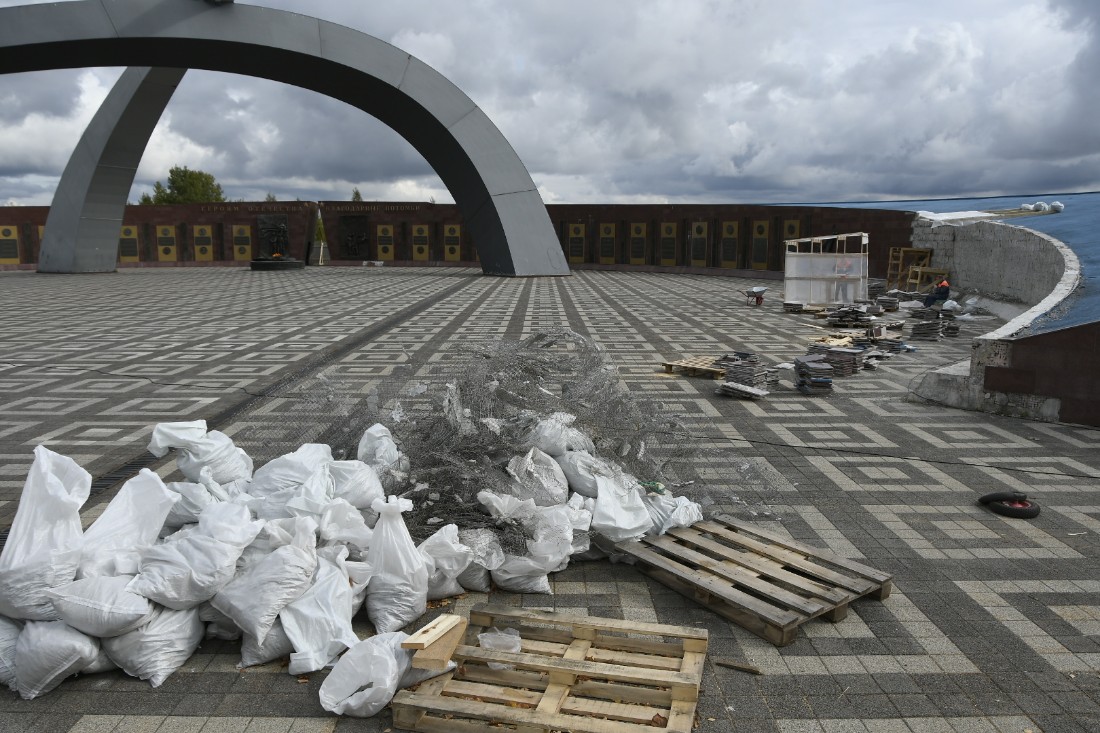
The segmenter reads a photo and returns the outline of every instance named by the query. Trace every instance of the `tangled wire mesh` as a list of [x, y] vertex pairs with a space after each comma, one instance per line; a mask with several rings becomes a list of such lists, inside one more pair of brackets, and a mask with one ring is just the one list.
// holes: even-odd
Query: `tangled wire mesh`
[[642, 481], [671, 482], [696, 478], [691, 465], [696, 443], [677, 418], [664, 412], [659, 403], [636, 400], [621, 382], [618, 373], [595, 342], [571, 330], [564, 328], [542, 331], [522, 340], [485, 343], [464, 347], [468, 359], [462, 376], [433, 394], [434, 410], [395, 424], [391, 428], [403, 452], [410, 457], [412, 469], [403, 493], [413, 499], [416, 507], [405, 519], [415, 539], [425, 539], [443, 523], [457, 523], [461, 529], [490, 528], [497, 532], [505, 551], [523, 555], [525, 536], [520, 527], [503, 526], [483, 512], [476, 493], [483, 490], [506, 495], [516, 480], [503, 469], [509, 459], [530, 449], [528, 434], [533, 425], [543, 418], [558, 419], [590, 437], [598, 455], [611, 460]]

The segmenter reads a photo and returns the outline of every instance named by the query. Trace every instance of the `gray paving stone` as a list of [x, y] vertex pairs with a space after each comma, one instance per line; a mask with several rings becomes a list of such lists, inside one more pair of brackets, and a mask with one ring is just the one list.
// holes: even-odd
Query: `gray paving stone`
[[[718, 397], [710, 380], [664, 376], [660, 360], [691, 352], [755, 351], [776, 363], [800, 354], [819, 331], [808, 316], [784, 314], [777, 303], [741, 313], [728, 305], [741, 280], [589, 271], [550, 281], [486, 278], [468, 270], [312, 268], [289, 280], [225, 269], [128, 270], [110, 278], [0, 273], [0, 308], [21, 316], [0, 326], [0, 530], [10, 524], [36, 442], [73, 456], [95, 476], [143, 453], [151, 426], [160, 420], [209, 419], [249, 402], [225, 427], [259, 464], [312, 440], [326, 440], [346, 454], [366, 420], [384, 419], [387, 406], [370, 414], [366, 395], [375, 388], [386, 406], [399, 398], [410, 412], [424, 407], [406, 395], [411, 384], [443, 381], [463, 368], [458, 347], [479, 339], [518, 338], [550, 322], [597, 337], [639, 399], [660, 401], [716, 446], [705, 451], [707, 475], [682, 491], [708, 505], [895, 574], [894, 598], [853, 602], [845, 622], [811, 621], [791, 645], [778, 650], [629, 567], [602, 562], [573, 564], [554, 581], [578, 584], [547, 598], [496, 593], [488, 599], [505, 605], [573, 609], [619, 618], [651, 613], [659, 621], [709, 629], [712, 655], [752, 660], [768, 671], [760, 677], [707, 666], [699, 730], [779, 731], [824, 730], [947, 731], [1033, 719], [1037, 730], [1097, 730], [1100, 639], [1073, 615], [1095, 606], [1100, 588], [1100, 510], [1094, 509], [1100, 488], [1100, 444], [1090, 432], [905, 402], [907, 385], [926, 368], [966, 358], [974, 331], [893, 357], [878, 371], [840, 380], [829, 400], [807, 400], [783, 385], [760, 404]], [[195, 656], [157, 691], [121, 673], [76, 677], [37, 701], [0, 693], [0, 732], [74, 728], [85, 721], [164, 716], [161, 731], [265, 729], [382, 731], [393, 724], [388, 712], [366, 721], [333, 718], [316, 702], [323, 671], [301, 682], [279, 670], [238, 672], [239, 643], [206, 640]], [[1029, 523], [1001, 519], [974, 505], [981, 493], [1019, 484], [1042, 495], [1043, 515]], [[111, 496], [105, 491], [88, 501], [88, 518]], [[1012, 587], [1020, 579], [1051, 582], [1027, 591]], [[272, 399], [254, 397], [294, 374]], [[334, 362], [327, 355], [358, 339], [362, 342]], [[967, 584], [1007, 582], [997, 592]]]

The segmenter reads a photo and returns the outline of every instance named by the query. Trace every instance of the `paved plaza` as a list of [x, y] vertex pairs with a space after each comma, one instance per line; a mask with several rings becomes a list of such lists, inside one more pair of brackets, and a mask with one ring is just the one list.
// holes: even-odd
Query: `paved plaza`
[[[706, 515], [721, 512], [894, 574], [894, 591], [886, 601], [863, 598], [836, 624], [819, 618], [802, 626], [795, 642], [779, 649], [621, 563], [575, 563], [552, 578], [554, 595], [467, 594], [445, 611], [462, 613], [484, 601], [582, 614], [706, 627], [711, 637], [696, 730], [795, 733], [1051, 733], [1100, 731], [1100, 433], [1093, 429], [1010, 419], [906, 401], [909, 384], [926, 370], [969, 357], [971, 339], [1000, 321], [964, 322], [960, 338], [929, 342], [836, 384], [829, 398], [807, 397], [794, 390], [790, 371], [770, 397], [754, 402], [718, 396], [710, 379], [664, 373], [661, 361], [750, 350], [768, 364], [790, 361], [827, 330], [810, 315], [783, 313], [778, 282], [585, 270], [566, 278], [505, 279], [456, 268], [310, 268], [303, 272], [255, 273], [239, 268], [172, 268], [77, 276], [0, 272], [0, 534], [11, 523], [36, 444], [73, 457], [98, 480], [83, 513], [87, 524], [99, 515], [118, 481], [146, 466], [178, 481], [172, 460], [155, 460], [144, 450], [156, 422], [205, 419], [262, 463], [308, 442], [329, 442], [338, 458], [353, 452], [363, 427], [428, 410], [442, 385], [463, 372], [471, 343], [514, 339], [563, 325], [597, 341], [637, 399], [657, 402], [689, 427], [699, 450], [696, 482], [676, 490], [703, 504]], [[278, 663], [238, 671], [239, 643], [210, 640], [157, 690], [120, 672], [76, 677], [32, 702], [0, 692], [0, 731], [236, 732], [392, 731], [390, 711], [366, 720], [332, 717], [317, 702], [323, 672], [295, 678]], [[1035, 520], [1006, 519], [975, 504], [980, 495], [1005, 488], [1025, 491], [1043, 506]], [[762, 307], [747, 306], [740, 290], [757, 284], [771, 285]], [[749, 662], [762, 672], [754, 675], [713, 665], [718, 656]]]

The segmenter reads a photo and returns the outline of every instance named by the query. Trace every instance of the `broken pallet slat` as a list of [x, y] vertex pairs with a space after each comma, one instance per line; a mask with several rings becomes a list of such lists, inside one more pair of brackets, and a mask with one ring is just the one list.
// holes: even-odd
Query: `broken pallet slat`
[[407, 649], [424, 649], [463, 621], [462, 617], [452, 614], [442, 614], [411, 635], [401, 643], [401, 647]]
[[459, 618], [459, 622], [451, 626], [444, 634], [433, 641], [425, 648], [417, 650], [413, 656], [411, 663], [414, 668], [429, 670], [445, 670], [452, 659], [455, 650], [462, 641], [468, 626], [467, 619]]
[[[456, 731], [460, 733], [495, 733], [503, 726], [526, 733], [550, 733], [559, 729], [587, 733], [640, 733], [656, 730], [690, 733], [693, 724], [706, 651], [707, 631], [703, 629], [480, 605], [472, 611], [465, 644], [455, 650], [457, 669], [413, 690], [399, 691], [392, 703], [395, 727], [418, 731]], [[515, 654], [475, 647], [478, 633], [489, 626], [520, 628], [522, 653]], [[487, 667], [489, 661], [511, 664], [515, 668], [498, 670]]]
[[849, 601], [871, 594], [881, 600], [889, 595], [892, 576], [837, 555], [790, 540], [723, 515], [683, 528], [671, 529], [666, 535], [619, 543], [618, 549], [638, 560], [638, 569], [662, 583], [779, 646], [793, 642], [799, 625], [820, 616], [836, 622], [846, 617]]

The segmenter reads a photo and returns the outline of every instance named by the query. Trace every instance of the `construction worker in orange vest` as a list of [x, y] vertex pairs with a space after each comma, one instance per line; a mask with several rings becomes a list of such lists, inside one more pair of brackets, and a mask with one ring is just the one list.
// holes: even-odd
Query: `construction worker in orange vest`
[[950, 297], [950, 285], [946, 278], [945, 278], [938, 283], [930, 294], [924, 299], [924, 307], [930, 307], [935, 303], [941, 301], [947, 301]]

